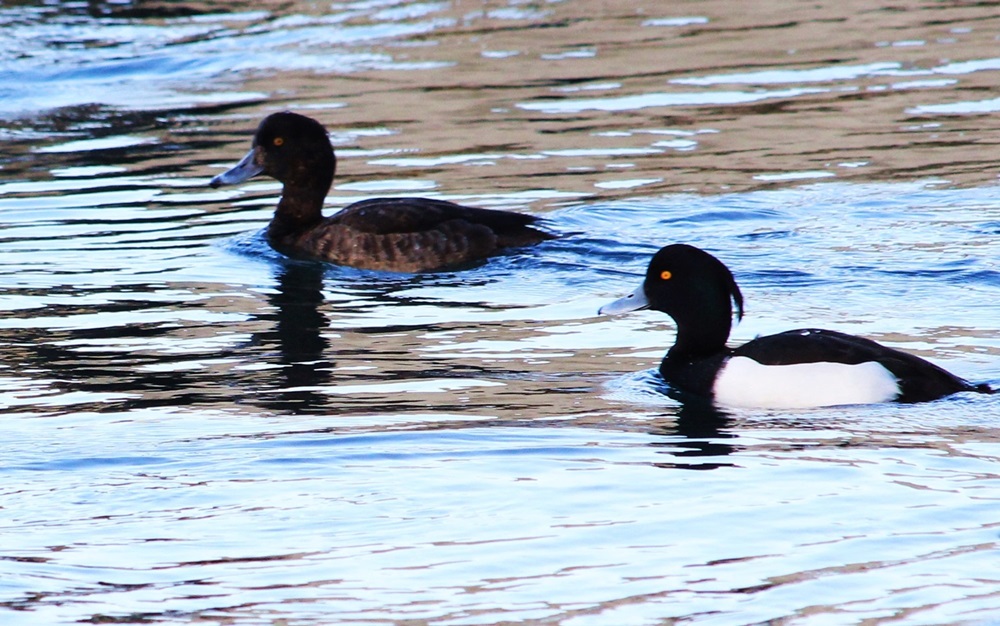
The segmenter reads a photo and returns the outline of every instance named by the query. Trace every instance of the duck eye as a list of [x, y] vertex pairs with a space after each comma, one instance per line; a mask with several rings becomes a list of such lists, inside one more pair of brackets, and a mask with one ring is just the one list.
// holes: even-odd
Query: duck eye
[[272, 142], [275, 147], [279, 147], [283, 145], [284, 141], [283, 137], [275, 137]]
[[672, 274], [669, 270], [665, 270], [660, 273], [660, 278], [663, 280], [669, 280], [672, 278]]

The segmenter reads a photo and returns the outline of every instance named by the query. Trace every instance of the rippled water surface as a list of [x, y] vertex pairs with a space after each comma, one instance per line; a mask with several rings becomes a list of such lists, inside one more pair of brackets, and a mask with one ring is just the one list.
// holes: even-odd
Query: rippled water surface
[[[502, 1], [262, 2], [3, 3], [0, 12], [0, 392], [4, 429], [0, 449], [0, 624], [137, 623], [302, 624], [338, 623], [491, 624], [995, 623], [1000, 620], [1000, 396], [960, 395], [921, 405], [847, 407], [800, 412], [708, 411], [670, 400], [653, 369], [673, 338], [673, 327], [657, 313], [598, 319], [598, 306], [635, 288], [652, 251], [676, 240], [706, 247], [733, 267], [748, 303], [733, 341], [794, 327], [817, 326], [858, 333], [920, 354], [972, 380], [1000, 384], [1000, 99], [1000, 17], [988, 3], [810, 3]], [[244, 154], [259, 118], [283, 108], [310, 114], [327, 125], [341, 161], [328, 211], [371, 195], [418, 194], [538, 214], [563, 237], [459, 272], [417, 275], [376, 273], [284, 259], [261, 239], [280, 187], [268, 178], [216, 192], [206, 182]]]

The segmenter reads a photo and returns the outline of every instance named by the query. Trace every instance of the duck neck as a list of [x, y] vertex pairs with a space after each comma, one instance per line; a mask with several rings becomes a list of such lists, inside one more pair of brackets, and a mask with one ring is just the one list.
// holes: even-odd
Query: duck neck
[[313, 227], [323, 219], [322, 208], [327, 190], [319, 187], [294, 187], [290, 185], [285, 185], [273, 219], [268, 229], [268, 238], [273, 239], [279, 239], [295, 235]]
[[677, 326], [677, 331], [675, 343], [668, 353], [668, 357], [691, 360], [703, 358], [724, 352], [731, 328], [731, 310], [701, 310], [678, 315], [674, 319]]

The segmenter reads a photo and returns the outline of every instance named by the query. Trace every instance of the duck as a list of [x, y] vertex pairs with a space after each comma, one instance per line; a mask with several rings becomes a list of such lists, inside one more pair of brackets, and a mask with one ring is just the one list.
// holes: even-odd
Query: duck
[[557, 236], [534, 227], [540, 220], [534, 216], [506, 211], [463, 206], [449, 201], [417, 197], [371, 198], [354, 203], [326, 218], [322, 212], [324, 200], [331, 187], [336, 168], [336, 158], [325, 127], [315, 119], [289, 111], [272, 113], [261, 121], [254, 135], [250, 151], [233, 167], [211, 179], [211, 188], [240, 183], [262, 174], [270, 176], [282, 183], [282, 192], [273, 217], [266, 230], [266, 238], [271, 247], [288, 257], [322, 261], [364, 269], [412, 273], [436, 271], [469, 266], [510, 249], [533, 245]]
[[743, 296], [730, 269], [715, 256], [697, 247], [680, 243], [663, 247], [652, 257], [641, 285], [629, 295], [601, 306], [598, 315], [615, 315], [649, 308], [669, 315], [676, 324], [676, 339], [659, 366], [659, 373], [680, 398], [706, 400], [717, 406], [769, 409], [800, 409], [889, 402], [910, 403], [929, 401], [960, 392], [995, 393], [987, 384], [973, 384], [913, 354], [879, 344], [869, 339], [832, 330], [805, 328], [759, 337], [732, 349], [727, 346], [734, 318], [741, 322], [744, 312]]

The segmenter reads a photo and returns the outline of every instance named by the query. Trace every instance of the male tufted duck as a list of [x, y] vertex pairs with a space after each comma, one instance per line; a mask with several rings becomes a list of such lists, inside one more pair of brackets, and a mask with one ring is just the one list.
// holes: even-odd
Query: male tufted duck
[[411, 197], [370, 199], [357, 202], [326, 218], [322, 214], [323, 201], [332, 184], [336, 166], [336, 159], [325, 128], [314, 119], [290, 112], [281, 112], [267, 116], [258, 127], [249, 153], [234, 167], [210, 180], [212, 188], [242, 182], [259, 174], [267, 174], [283, 183], [282, 195], [267, 231], [267, 240], [273, 248], [289, 256], [321, 260], [360, 268], [404, 272], [424, 272], [466, 265], [494, 255], [506, 248], [532, 245], [555, 236], [531, 227], [539, 220], [533, 216], [498, 210], [466, 207], [448, 201]]
[[803, 329], [757, 338], [734, 349], [727, 347], [735, 302], [737, 321], [743, 316], [743, 297], [730, 270], [719, 259], [700, 249], [683, 243], [664, 247], [652, 257], [643, 283], [634, 293], [601, 307], [598, 314], [617, 314], [649, 308], [669, 314], [677, 325], [676, 341], [660, 364], [661, 375], [676, 390], [711, 399], [718, 405], [764, 408], [799, 408], [885, 402], [921, 402], [964, 391], [994, 393], [987, 384], [974, 385], [920, 358], [864, 338], [829, 330]]

